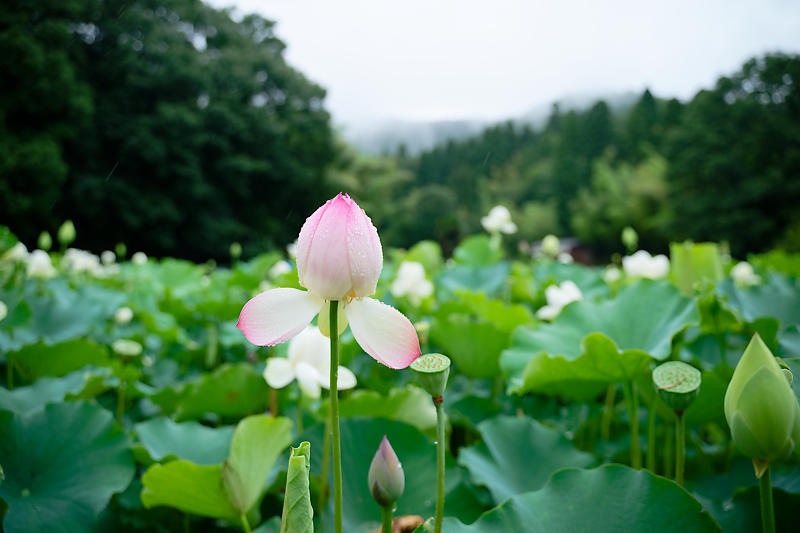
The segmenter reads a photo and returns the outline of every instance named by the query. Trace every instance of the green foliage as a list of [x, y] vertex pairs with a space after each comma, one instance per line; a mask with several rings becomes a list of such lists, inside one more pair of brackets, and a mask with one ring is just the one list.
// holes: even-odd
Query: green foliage
[[6, 3], [0, 16], [0, 76], [4, 81], [0, 96], [0, 205], [11, 227], [30, 243], [42, 229], [54, 229], [62, 218], [74, 219], [80, 246], [102, 249], [123, 241], [132, 249], [158, 254], [177, 253], [185, 257], [227, 259], [229, 243], [239, 241], [250, 252], [290, 241], [292, 230], [327, 196], [324, 169], [333, 159], [334, 151], [328, 113], [321, 106], [325, 92], [284, 62], [284, 44], [274, 35], [272, 22], [252, 14], [235, 23], [228, 12], [217, 10], [196, 0], [137, 1], [124, 4], [78, 0], [55, 4], [47, 0]]
[[114, 493], [120, 492], [127, 487], [134, 475], [134, 464], [126, 436], [112, 421], [112, 414], [97, 406], [82, 402], [71, 402], [45, 406], [42, 410], [23, 415], [15, 415], [7, 411], [0, 411], [0, 464], [4, 465], [5, 480], [0, 486], [0, 496], [10, 508], [2, 520], [6, 531], [35, 532], [46, 530], [65, 532], [91, 532], [98, 516]]
[[[480, 444], [462, 449], [459, 455], [459, 463], [467, 468], [475, 482], [488, 487], [496, 503], [502, 503], [514, 495], [540, 489], [555, 471], [569, 467], [591, 467], [595, 461], [590, 454], [576, 450], [573, 445], [556, 430], [548, 428], [529, 418], [509, 417], [496, 417], [480, 423], [478, 427], [482, 440]], [[521, 449], [527, 457], [535, 457], [534, 461], [519, 461]]]
[[627, 531], [672, 532], [678, 530], [685, 532], [704, 532], [721, 531], [719, 526], [688, 493], [672, 482], [643, 470], [637, 471], [621, 465], [606, 465], [593, 470], [565, 469], [555, 474], [543, 489], [516, 496], [484, 515], [472, 525], [465, 525], [454, 519], [446, 519], [443, 528], [444, 533], [498, 533], [510, 531], [546, 532], [551, 533], [582, 531], [609, 532]]
[[234, 428], [230, 426], [211, 428], [192, 422], [177, 423], [166, 417], [157, 417], [136, 424], [135, 431], [139, 441], [154, 461], [165, 462], [173, 458], [185, 459], [199, 465], [211, 465], [221, 463], [228, 455]]

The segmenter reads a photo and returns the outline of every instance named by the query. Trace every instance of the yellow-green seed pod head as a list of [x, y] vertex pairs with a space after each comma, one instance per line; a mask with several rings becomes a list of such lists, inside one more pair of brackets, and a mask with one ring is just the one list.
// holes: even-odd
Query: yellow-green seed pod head
[[739, 450], [749, 458], [772, 462], [785, 459], [792, 453], [800, 437], [800, 406], [775, 358], [760, 337], [756, 333], [747, 347], [735, 370], [724, 399], [724, 412], [731, 431], [733, 440]]

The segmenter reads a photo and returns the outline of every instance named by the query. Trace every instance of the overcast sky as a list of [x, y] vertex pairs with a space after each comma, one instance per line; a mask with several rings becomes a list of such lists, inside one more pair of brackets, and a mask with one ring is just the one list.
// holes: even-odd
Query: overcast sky
[[375, 120], [503, 119], [516, 116], [565, 96], [615, 94], [649, 87], [659, 96], [691, 97], [699, 88], [711, 86], [719, 75], [733, 72], [749, 57], [769, 51], [800, 52], [800, 0], [676, 0], [666, 1], [490, 0], [206, 0], [216, 7], [235, 6], [241, 12], [257, 12], [277, 22], [276, 34], [287, 43], [287, 61], [328, 90], [326, 104], [338, 125], [352, 125]]

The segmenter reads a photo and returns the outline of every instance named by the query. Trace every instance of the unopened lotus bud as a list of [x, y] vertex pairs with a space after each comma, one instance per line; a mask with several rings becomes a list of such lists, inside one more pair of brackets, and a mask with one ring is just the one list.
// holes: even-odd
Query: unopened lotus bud
[[141, 354], [143, 350], [142, 345], [135, 341], [126, 339], [118, 339], [112, 343], [112, 350], [117, 354], [124, 357], [135, 357]]
[[38, 241], [38, 248], [45, 251], [49, 251], [52, 246], [52, 238], [47, 231], [43, 231], [39, 236]]
[[229, 248], [229, 252], [232, 259], [236, 260], [240, 258], [242, 253], [242, 248], [241, 244], [237, 242], [233, 242]]
[[418, 381], [424, 390], [430, 394], [435, 398], [440, 398], [443, 394], [447, 384], [451, 362], [449, 358], [439, 353], [431, 353], [420, 356], [409, 366], [415, 371]]
[[66, 220], [60, 227], [58, 230], [57, 237], [60, 244], [65, 248], [71, 244], [75, 240], [76, 236], [76, 230], [74, 225], [71, 220]]
[[127, 253], [127, 247], [124, 243], [120, 242], [118, 243], [117, 243], [114, 250], [117, 257], [121, 260], [126, 257]]
[[561, 248], [560, 241], [555, 235], [549, 234], [543, 238], [541, 244], [541, 249], [544, 254], [554, 258], [558, 256], [560, 252]]
[[384, 436], [371, 463], [368, 474], [368, 482], [372, 496], [381, 507], [392, 506], [403, 494], [405, 481], [402, 466], [387, 438]]
[[623, 244], [626, 248], [631, 253], [637, 249], [638, 245], [638, 234], [632, 227], [628, 226], [622, 230], [621, 239]]
[[748, 457], [769, 463], [787, 458], [800, 442], [800, 405], [777, 362], [757, 333], [747, 347], [735, 370], [724, 399], [725, 416], [731, 430], [733, 440], [739, 450]]
[[701, 383], [701, 373], [695, 368], [685, 363], [677, 361], [669, 361], [657, 367], [653, 372], [652, 378], [657, 388], [659, 396], [665, 404], [674, 410], [680, 412], [685, 411], [697, 396]]

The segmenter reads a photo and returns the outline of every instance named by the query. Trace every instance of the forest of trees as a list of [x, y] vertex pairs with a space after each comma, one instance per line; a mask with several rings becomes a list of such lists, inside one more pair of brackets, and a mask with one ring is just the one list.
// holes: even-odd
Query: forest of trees
[[626, 225], [636, 228], [642, 247], [661, 252], [674, 239], [728, 240], [735, 255], [777, 246], [800, 251], [800, 57], [778, 53], [754, 59], [687, 102], [658, 99], [646, 90], [629, 109], [614, 111], [602, 100], [583, 110], [555, 108], [542, 128], [509, 122], [490, 127], [477, 136], [450, 142], [412, 157], [402, 150], [379, 158], [360, 154], [336, 137], [324, 106], [325, 91], [288, 65], [283, 58], [284, 44], [273, 35], [273, 23], [253, 14], [235, 23], [228, 13], [192, 0], [6, 0], [0, 12], [0, 221], [31, 245], [42, 230], [54, 230], [62, 220], [73, 219], [78, 230], [78, 246], [99, 251], [124, 241], [132, 250], [197, 259], [226, 258], [230, 242], [242, 242], [246, 256], [293, 240], [303, 219], [336, 190], [348, 190], [371, 215], [387, 246], [407, 246], [423, 238], [437, 239], [448, 248], [464, 235], [480, 230], [479, 218], [498, 202], [510, 208], [520, 230], [515, 239], [536, 240], [548, 233], [578, 237], [600, 256], [620, 250], [619, 233]]

